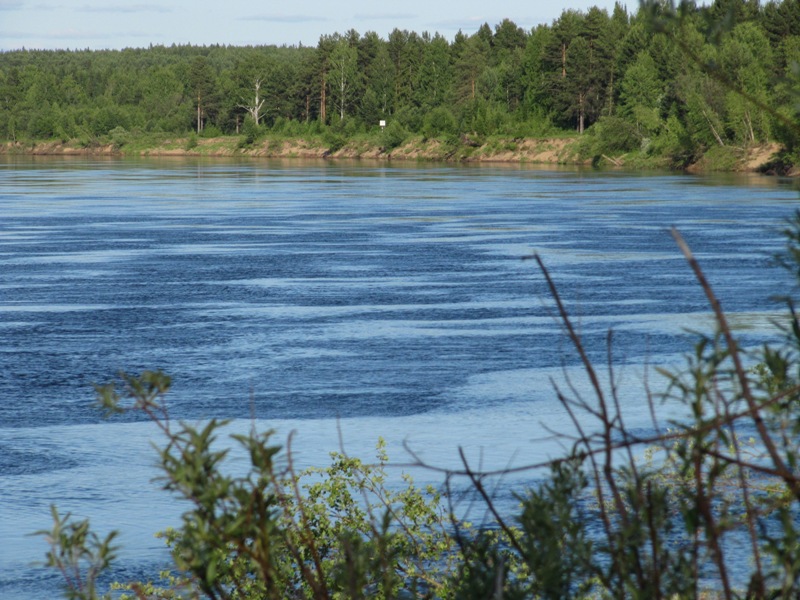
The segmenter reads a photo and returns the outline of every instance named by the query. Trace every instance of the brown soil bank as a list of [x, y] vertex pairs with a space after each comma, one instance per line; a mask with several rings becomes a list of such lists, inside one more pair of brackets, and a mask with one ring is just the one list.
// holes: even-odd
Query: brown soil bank
[[[461, 162], [581, 165], [594, 163], [614, 167], [638, 168], [659, 165], [626, 155], [597, 157], [594, 161], [580, 156], [578, 138], [523, 139], [492, 140], [483, 144], [464, 136], [457, 145], [416, 138], [390, 150], [378, 147], [366, 141], [352, 141], [334, 151], [320, 139], [273, 139], [242, 147], [238, 137], [215, 138], [173, 138], [150, 144], [134, 142], [128, 145], [98, 144], [83, 146], [73, 142], [50, 141], [24, 144], [11, 142], [0, 145], [0, 154], [36, 155], [133, 156], [185, 156], [224, 157], [243, 156], [273, 158], [332, 158]], [[704, 157], [686, 169], [692, 172], [717, 170], [736, 171], [768, 171], [781, 147], [773, 143], [727, 153], [729, 158], [722, 164]]]
[[167, 139], [155, 145], [138, 148], [139, 144], [117, 146], [110, 144], [96, 144], [84, 147], [73, 142], [48, 141], [24, 144], [19, 142], [0, 145], [0, 154], [43, 155], [107, 155], [174, 156], [247, 156], [277, 158], [358, 158], [388, 160], [425, 160], [469, 162], [520, 162], [560, 164], [579, 164], [571, 147], [575, 145], [576, 139], [529, 139], [478, 144], [465, 137], [456, 147], [446, 145], [436, 140], [415, 139], [391, 150], [387, 150], [366, 142], [353, 141], [334, 151], [320, 140], [292, 139], [270, 140], [243, 147], [238, 146], [239, 138], [202, 138], [191, 144], [188, 138]]

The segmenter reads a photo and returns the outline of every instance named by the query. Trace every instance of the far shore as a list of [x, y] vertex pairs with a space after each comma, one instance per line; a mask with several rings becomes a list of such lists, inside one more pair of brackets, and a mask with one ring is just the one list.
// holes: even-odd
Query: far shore
[[[157, 141], [122, 143], [101, 142], [83, 143], [72, 141], [7, 142], [0, 145], [0, 154], [11, 155], [60, 156], [241, 157], [324, 159], [366, 159], [392, 161], [425, 161], [471, 163], [508, 163], [554, 165], [588, 165], [635, 169], [668, 168], [658, 157], [643, 158], [638, 155], [599, 156], [588, 159], [580, 155], [580, 137], [507, 139], [492, 139], [480, 142], [464, 137], [455, 145], [432, 139], [413, 138], [392, 149], [383, 148], [363, 140], [353, 140], [334, 150], [320, 139], [282, 138], [260, 140], [252, 145], [242, 145], [240, 136], [207, 137], [165, 137]], [[704, 158], [685, 168], [690, 172], [722, 171], [745, 172], [761, 172], [798, 175], [800, 170], [782, 166], [776, 158], [782, 147], [775, 142], [731, 151], [731, 159], [722, 166]]]

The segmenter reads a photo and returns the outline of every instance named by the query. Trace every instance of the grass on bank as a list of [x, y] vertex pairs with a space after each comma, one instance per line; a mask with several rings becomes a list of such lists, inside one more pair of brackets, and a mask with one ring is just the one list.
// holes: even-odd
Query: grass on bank
[[[463, 162], [507, 162], [578, 165], [642, 170], [687, 169], [698, 171], [732, 171], [753, 170], [752, 157], [766, 146], [741, 147], [719, 146], [691, 151], [682, 147], [679, 138], [665, 134], [651, 139], [618, 125], [615, 119], [604, 119], [588, 129], [583, 136], [571, 131], [546, 130], [546, 135], [532, 137], [520, 135], [523, 131], [493, 135], [441, 133], [412, 134], [396, 121], [382, 130], [351, 127], [346, 124], [325, 126], [287, 121], [270, 128], [246, 123], [239, 135], [222, 135], [214, 126], [199, 134], [192, 132], [181, 135], [116, 128], [101, 137], [88, 135], [72, 139], [16, 141], [3, 144], [1, 150], [8, 154], [84, 154], [135, 156], [180, 155], [193, 156], [255, 156], [289, 158], [355, 158]], [[761, 167], [772, 172], [790, 173], [797, 158], [784, 152], [764, 157]]]

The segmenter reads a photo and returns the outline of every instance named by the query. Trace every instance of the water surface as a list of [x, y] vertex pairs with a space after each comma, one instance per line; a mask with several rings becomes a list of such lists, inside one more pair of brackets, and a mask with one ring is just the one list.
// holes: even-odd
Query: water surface
[[254, 417], [260, 427], [299, 431], [295, 446], [299, 465], [317, 463], [338, 446], [338, 423], [348, 451], [368, 456], [379, 434], [390, 440], [390, 453], [402, 461], [404, 440], [437, 465], [455, 466], [459, 444], [486, 467], [531, 463], [561, 451], [545, 427], [570, 430], [549, 383], [570, 374], [578, 388], [584, 386], [535, 262], [521, 258], [539, 252], [555, 279], [595, 360], [605, 361], [607, 332], [611, 327], [629, 426], [651, 428], [641, 390], [643, 364], [674, 364], [692, 341], [685, 328], [711, 330], [708, 306], [668, 231], [675, 225], [692, 247], [746, 343], [758, 343], [775, 335], [769, 323], [781, 310], [769, 297], [786, 291], [787, 277], [770, 259], [784, 244], [777, 232], [797, 205], [797, 192], [780, 180], [522, 168], [235, 161], [34, 159], [5, 158], [0, 164], [0, 507], [0, 597], [37, 599], [53, 588], [53, 578], [27, 565], [43, 556], [43, 543], [24, 534], [48, 526], [50, 502], [94, 521], [100, 529], [120, 528], [124, 547], [121, 577], [152, 573], [165, 555], [153, 532], [177, 521], [181, 508], [152, 484], [154, 427], [131, 417], [104, 421], [93, 406], [93, 383], [109, 381], [120, 370], [162, 369], [172, 375], [171, 415], [183, 419], [232, 418], [241, 429]]

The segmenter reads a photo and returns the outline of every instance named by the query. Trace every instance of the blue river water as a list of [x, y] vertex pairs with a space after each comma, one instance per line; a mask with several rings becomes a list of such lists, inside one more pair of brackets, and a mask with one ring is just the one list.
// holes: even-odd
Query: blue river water
[[[457, 466], [458, 447], [485, 469], [531, 463], [562, 452], [548, 431], [569, 429], [550, 382], [574, 374], [574, 386], [582, 386], [574, 353], [565, 339], [542, 276], [529, 255], [542, 255], [595, 361], [605, 362], [607, 330], [614, 329], [614, 351], [629, 426], [651, 428], [642, 392], [645, 364], [676, 364], [693, 339], [686, 329], [712, 331], [708, 306], [668, 230], [675, 225], [693, 249], [746, 344], [776, 337], [770, 321], [783, 311], [771, 297], [787, 292], [791, 280], [771, 259], [784, 246], [779, 230], [799, 204], [793, 185], [775, 178], [583, 171], [519, 167], [314, 162], [42, 159], [6, 157], [0, 161], [0, 540], [0, 598], [51, 598], [59, 578], [30, 563], [44, 558], [45, 542], [27, 534], [49, 526], [49, 505], [90, 518], [100, 531], [119, 528], [123, 547], [117, 578], [152, 576], [165, 561], [165, 549], [152, 533], [178, 521], [182, 507], [153, 484], [156, 430], [138, 417], [103, 418], [93, 405], [93, 384], [110, 381], [118, 372], [162, 368], [174, 378], [169, 404], [172, 417], [191, 420], [233, 418], [232, 427], [248, 427], [251, 420], [282, 435], [297, 430], [294, 447], [299, 465], [318, 464], [342, 442], [351, 453], [368, 457], [379, 435], [389, 440], [390, 455], [402, 463], [404, 441], [437, 466]], [[436, 483], [437, 474], [423, 471], [418, 476]]]

